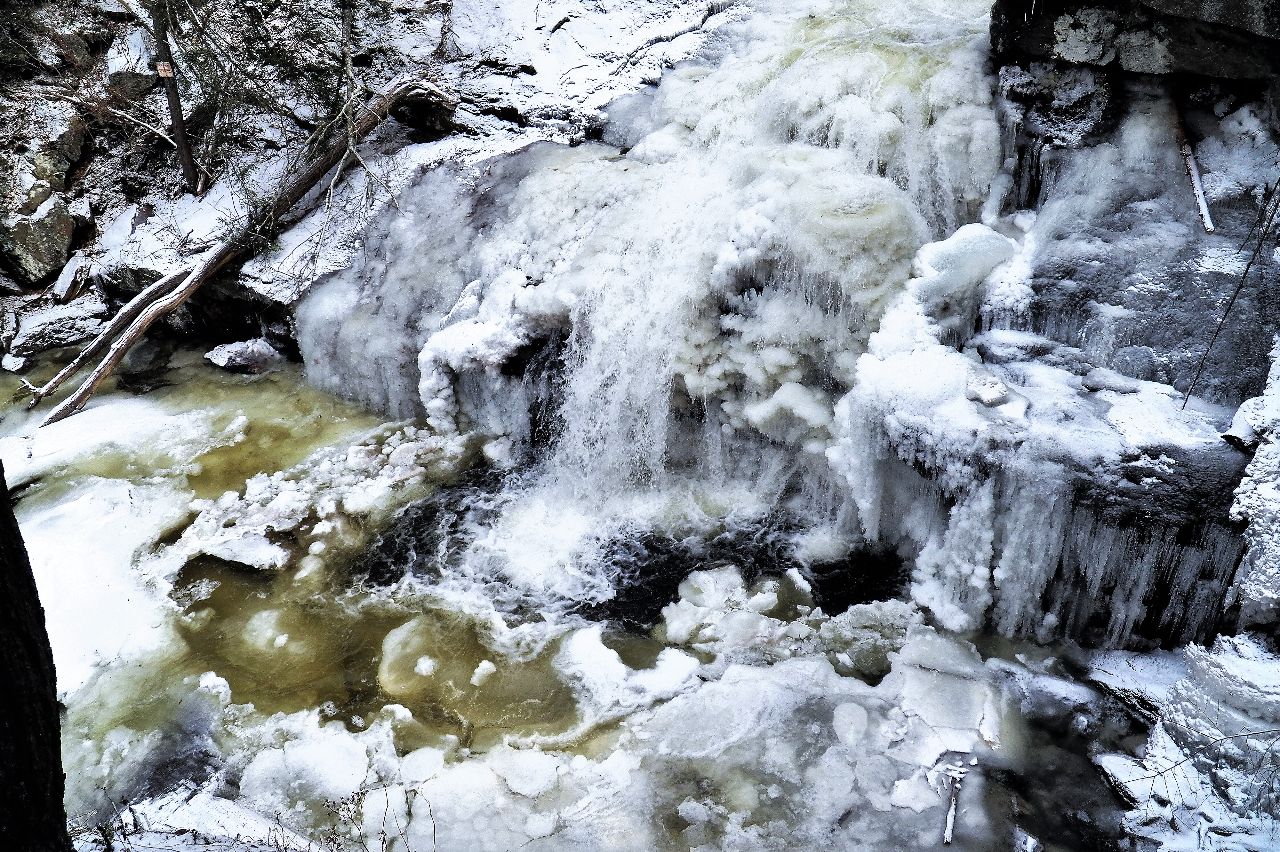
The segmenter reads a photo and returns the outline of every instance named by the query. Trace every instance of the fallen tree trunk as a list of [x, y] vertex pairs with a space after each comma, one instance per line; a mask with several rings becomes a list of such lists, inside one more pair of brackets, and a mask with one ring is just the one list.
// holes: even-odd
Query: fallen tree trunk
[[337, 131], [313, 160], [289, 180], [272, 198], [249, 212], [227, 237], [203, 255], [193, 269], [176, 272], [151, 285], [131, 300], [78, 357], [41, 388], [30, 388], [33, 407], [99, 354], [106, 353], [80, 387], [47, 416], [41, 425], [54, 423], [80, 410], [100, 385], [155, 322], [173, 311], [232, 261], [242, 257], [277, 228], [282, 217], [304, 198], [327, 173], [346, 164], [348, 155], [354, 155], [353, 147], [389, 116], [398, 105], [415, 98], [431, 100], [449, 109], [457, 104], [453, 97], [424, 79], [402, 78], [357, 109], [350, 125]]
[[0, 465], [0, 641], [5, 651], [0, 657], [0, 672], [6, 687], [0, 691], [0, 790], [0, 847], [33, 852], [71, 852], [63, 803], [64, 775], [61, 764], [59, 708], [56, 697], [54, 664], [44, 614], [29, 561], [11, 505], [2, 465]]
[[1206, 233], [1215, 233], [1215, 228], [1204, 191], [1201, 175], [1192, 145], [1185, 131], [1185, 126], [1175, 104], [1175, 132], [1177, 144], [1184, 161], [1184, 167], [1191, 186], [1203, 227]]

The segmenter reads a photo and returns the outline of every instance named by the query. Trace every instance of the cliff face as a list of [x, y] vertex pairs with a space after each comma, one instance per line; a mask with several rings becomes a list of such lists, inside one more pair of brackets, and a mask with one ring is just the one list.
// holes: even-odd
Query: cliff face
[[1273, 0], [1195, 0], [1141, 0], [1142, 4], [1152, 9], [1165, 14], [1247, 31], [1256, 35], [1274, 39], [1280, 36], [1280, 3]]
[[992, 47], [998, 59], [1052, 59], [1143, 74], [1192, 74], [1206, 77], [1247, 81], [1262, 89], [1275, 78], [1280, 33], [1276, 3], [1184, 2], [1173, 0], [1141, 3], [1107, 2], [1080, 2], [1076, 0], [997, 0], [992, 12]]

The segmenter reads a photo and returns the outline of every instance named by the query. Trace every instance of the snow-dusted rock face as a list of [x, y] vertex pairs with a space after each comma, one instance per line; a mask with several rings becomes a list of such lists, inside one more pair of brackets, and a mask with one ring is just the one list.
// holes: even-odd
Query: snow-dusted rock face
[[1259, 0], [1255, 2], [1239, 2], [1235, 0], [1142, 0], [1143, 5], [1171, 15], [1243, 29], [1259, 36], [1275, 38], [1280, 31], [1280, 5], [1272, 0]]
[[1137, 74], [1161, 74], [1184, 72], [1218, 78], [1265, 80], [1275, 73], [1276, 8], [1273, 2], [1185, 2], [1181, 0], [1158, 0], [1136, 3], [1093, 3], [1086, 0], [996, 0], [993, 11], [993, 43], [999, 56], [1050, 57], [1073, 63], [1106, 66]]

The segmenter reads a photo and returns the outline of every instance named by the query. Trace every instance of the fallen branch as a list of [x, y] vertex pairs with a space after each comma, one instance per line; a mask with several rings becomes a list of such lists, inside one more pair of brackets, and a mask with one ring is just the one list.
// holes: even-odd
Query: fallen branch
[[1186, 134], [1181, 115], [1175, 103], [1175, 132], [1177, 141], [1198, 207], [1204, 231], [1212, 234], [1216, 229], [1210, 213], [1203, 188], [1201, 176], [1195, 156], [1194, 151]]
[[147, 287], [122, 308], [103, 331], [82, 351], [45, 384], [37, 388], [24, 381], [25, 388], [33, 396], [27, 408], [33, 407], [105, 350], [111, 341], [132, 323], [147, 305], [177, 284], [179, 280], [189, 274], [186, 269], [160, 279]]
[[[49, 86], [42, 91], [45, 96], [81, 107], [91, 112], [100, 110], [128, 121], [153, 134], [171, 146], [177, 147], [175, 141], [160, 128], [136, 117], [125, 111], [113, 107], [108, 104], [88, 101], [74, 96], [64, 91]], [[34, 99], [29, 96], [23, 99], [30, 100]]]
[[178, 271], [154, 283], [128, 303], [86, 349], [44, 386], [31, 389], [33, 407], [96, 357], [102, 356], [83, 384], [44, 419], [42, 426], [64, 419], [82, 408], [100, 385], [155, 322], [172, 312], [232, 261], [245, 255], [276, 227], [284, 215], [303, 199], [328, 171], [344, 163], [353, 145], [369, 134], [399, 105], [410, 98], [427, 98], [452, 110], [457, 99], [424, 79], [401, 78], [357, 109], [353, 121], [325, 144], [323, 150], [273, 197], [249, 211], [229, 235], [205, 254], [194, 268]]

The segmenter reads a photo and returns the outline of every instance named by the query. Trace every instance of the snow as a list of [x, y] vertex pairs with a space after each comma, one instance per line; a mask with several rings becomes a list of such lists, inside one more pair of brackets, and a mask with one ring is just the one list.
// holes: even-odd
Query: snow
[[308, 805], [325, 802], [337, 802], [356, 794], [370, 769], [365, 747], [347, 734], [339, 722], [320, 728], [305, 739], [286, 743], [283, 747], [263, 750], [257, 754], [245, 769], [240, 781], [240, 790], [245, 799], [265, 814], [286, 813]]
[[1201, 839], [1210, 831], [1230, 848], [1260, 850], [1272, 847], [1277, 826], [1268, 801], [1275, 795], [1275, 775], [1260, 770], [1274, 746], [1273, 724], [1280, 716], [1280, 691], [1277, 687], [1277, 659], [1260, 637], [1245, 634], [1218, 638], [1210, 649], [1191, 645], [1186, 649], [1184, 676], [1169, 685], [1172, 669], [1159, 663], [1138, 665], [1137, 676], [1114, 668], [1105, 675], [1109, 686], [1118, 683], [1120, 689], [1147, 690], [1155, 701], [1156, 722], [1139, 757], [1113, 753], [1096, 758], [1102, 768], [1123, 790], [1133, 809], [1126, 815], [1126, 826], [1134, 836], [1151, 840], [1166, 849], [1202, 849]]
[[134, 485], [120, 480], [91, 477], [82, 481], [73, 493], [53, 502], [32, 497], [19, 504], [18, 516], [45, 611], [60, 695], [72, 694], [85, 683], [99, 665], [142, 656], [175, 641], [166, 622], [172, 609], [162, 592], [150, 587], [132, 568], [139, 554], [186, 518], [185, 506], [174, 500], [174, 489], [161, 485]]
[[[145, 400], [99, 399], [77, 416], [38, 430], [33, 422], [4, 423], [19, 433], [0, 437], [0, 452], [10, 487], [37, 486], [15, 507], [45, 609], [61, 695], [71, 694], [85, 684], [98, 666], [144, 655], [174, 641], [167, 621], [172, 610], [164, 584], [135, 566], [160, 537], [179, 527], [187, 517], [186, 491], [162, 474], [181, 477], [196, 455], [236, 441], [241, 433], [234, 427], [221, 429], [205, 410], [176, 414]], [[152, 476], [129, 476], [146, 469]]]
[[1272, 365], [1263, 396], [1245, 402], [1238, 411], [1260, 442], [1236, 492], [1232, 515], [1248, 522], [1246, 537], [1248, 548], [1240, 573], [1233, 587], [1233, 599], [1240, 602], [1242, 624], [1272, 623], [1280, 612], [1280, 526], [1280, 493], [1275, 485], [1280, 479], [1280, 450], [1273, 438], [1280, 411], [1280, 344], [1277, 340], [1272, 351]]

